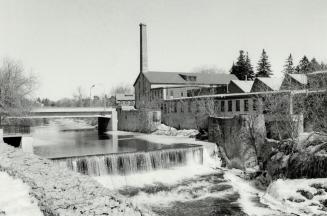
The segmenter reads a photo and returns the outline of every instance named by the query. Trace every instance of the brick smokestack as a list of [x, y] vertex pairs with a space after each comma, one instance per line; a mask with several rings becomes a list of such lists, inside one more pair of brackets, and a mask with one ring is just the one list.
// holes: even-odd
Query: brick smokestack
[[140, 73], [147, 72], [148, 68], [147, 48], [147, 38], [146, 25], [142, 23], [140, 23], [140, 57]]

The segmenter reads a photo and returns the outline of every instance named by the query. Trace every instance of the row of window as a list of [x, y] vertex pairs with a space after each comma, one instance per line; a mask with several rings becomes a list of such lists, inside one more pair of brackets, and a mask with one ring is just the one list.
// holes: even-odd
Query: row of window
[[[237, 100], [222, 100], [211, 102], [213, 101], [206, 101], [203, 103], [197, 101], [193, 101], [194, 104], [195, 102], [195, 112], [200, 112], [201, 110], [201, 106], [206, 110], [214, 109], [215, 112], [240, 112], [241, 110], [241, 100], [239, 99]], [[185, 102], [170, 102], [161, 104], [161, 108], [162, 112], [167, 113], [177, 113], [179, 110], [181, 113], [186, 112], [192, 112], [192, 101], [187, 101], [187, 103]], [[244, 99], [242, 104], [243, 108], [242, 111], [247, 112], [253, 110], [251, 111], [256, 111], [258, 106], [258, 103], [256, 99]], [[252, 106], [250, 110], [250, 105], [249, 101], [251, 100], [252, 102], [251, 104]], [[233, 106], [233, 101], [235, 104], [235, 106]], [[178, 103], [180, 103], [179, 107]], [[227, 103], [227, 108], [226, 106]], [[186, 105], [186, 110], [185, 108]]]

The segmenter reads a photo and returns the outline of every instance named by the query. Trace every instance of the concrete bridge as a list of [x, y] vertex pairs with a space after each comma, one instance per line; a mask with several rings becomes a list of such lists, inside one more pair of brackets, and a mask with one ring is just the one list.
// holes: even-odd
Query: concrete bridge
[[[76, 107], [70, 108], [40, 108], [32, 110], [28, 115], [22, 116], [11, 116], [6, 118], [11, 119], [31, 119], [40, 118], [44, 119], [65, 118], [98, 118], [98, 132], [101, 133], [108, 131], [116, 131], [118, 122], [117, 117], [117, 113], [115, 109], [111, 108], [106, 109], [97, 107], [87, 107], [89, 108], [81, 107]], [[30, 137], [30, 125], [4, 125], [0, 127], [0, 136], [7, 140], [15, 140], [15, 142], [23, 144], [24, 137]]]
[[85, 118], [100, 117], [105, 116], [109, 118], [111, 118], [112, 113], [116, 110], [112, 108], [94, 107], [50, 107], [48, 108], [37, 108], [32, 110], [28, 115], [24, 116], [16, 116], [8, 117], [9, 119], [12, 118], [18, 119], [25, 118]]

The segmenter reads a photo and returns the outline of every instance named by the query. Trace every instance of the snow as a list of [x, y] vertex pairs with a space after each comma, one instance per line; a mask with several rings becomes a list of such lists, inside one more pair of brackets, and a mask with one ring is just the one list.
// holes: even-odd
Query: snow
[[39, 216], [43, 215], [39, 209], [37, 203], [35, 199], [29, 196], [29, 187], [25, 184], [19, 179], [15, 179], [7, 174], [6, 172], [0, 172], [0, 212], [4, 211], [6, 216]]
[[[284, 180], [280, 179], [274, 182], [268, 187], [267, 192], [262, 198], [262, 202], [268, 205], [272, 208], [279, 209], [285, 212], [290, 213], [301, 215], [327, 214], [327, 212], [322, 210], [322, 205], [319, 201], [327, 199], [327, 195], [325, 191], [322, 195], [315, 195], [311, 200], [306, 198], [299, 193], [298, 190], [304, 190], [309, 192], [314, 195], [319, 190], [309, 185], [316, 184], [320, 184], [326, 188], [327, 188], [327, 178], [322, 178], [320, 179], [288, 179]], [[305, 201], [299, 202], [290, 201], [289, 198], [294, 199], [300, 199]]]
[[199, 133], [199, 131], [194, 129], [188, 129], [178, 130], [175, 128], [168, 126], [164, 124], [162, 124], [158, 126], [156, 131], [151, 134], [160, 135], [174, 136], [183, 137], [188, 137], [192, 136], [193, 137]]

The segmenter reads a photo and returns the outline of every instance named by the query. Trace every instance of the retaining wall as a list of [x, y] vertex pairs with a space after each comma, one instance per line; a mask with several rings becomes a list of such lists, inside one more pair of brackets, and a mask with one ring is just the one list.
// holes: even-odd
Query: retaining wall
[[149, 133], [154, 131], [158, 129], [157, 128], [161, 123], [161, 111], [147, 110], [146, 109], [142, 110], [127, 110], [117, 109], [118, 117], [118, 130], [124, 131], [139, 132]]
[[0, 171], [5, 171], [12, 176], [22, 179], [27, 184], [31, 187], [30, 195], [34, 197], [38, 200], [38, 205], [45, 216], [61, 216], [90, 215], [94, 216], [101, 215], [124, 215], [139, 216], [143, 215], [139, 209], [133, 206], [119, 195], [104, 187], [90, 177], [79, 174], [69, 170], [68, 168], [58, 166], [51, 161], [34, 155], [29, 153], [25, 153], [20, 149], [12, 147], [0, 142]]

